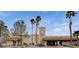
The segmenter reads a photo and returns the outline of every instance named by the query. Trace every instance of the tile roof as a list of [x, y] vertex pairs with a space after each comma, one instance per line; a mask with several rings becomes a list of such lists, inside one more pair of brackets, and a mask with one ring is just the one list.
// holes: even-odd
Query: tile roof
[[[42, 39], [44, 40], [70, 40], [70, 36], [47, 36]], [[76, 40], [75, 36], [74, 38], [73, 36], [73, 40]]]

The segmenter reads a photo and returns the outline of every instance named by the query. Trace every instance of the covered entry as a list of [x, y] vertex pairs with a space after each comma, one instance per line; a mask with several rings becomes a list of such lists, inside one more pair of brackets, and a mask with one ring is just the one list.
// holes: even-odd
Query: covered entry
[[45, 41], [48, 43], [45, 45], [50, 46], [56, 46], [61, 45], [62, 47], [62, 41], [58, 41], [50, 40]]
[[[62, 46], [63, 44], [63, 42], [70, 42], [70, 37], [68, 36], [45, 36], [47, 37], [43, 37], [45, 38], [43, 39], [45, 43], [46, 46]], [[73, 36], [73, 41], [77, 41], [76, 40]]]

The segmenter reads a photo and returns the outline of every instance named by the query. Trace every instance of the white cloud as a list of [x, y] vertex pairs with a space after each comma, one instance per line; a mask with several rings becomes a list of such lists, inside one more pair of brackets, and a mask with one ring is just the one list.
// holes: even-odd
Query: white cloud
[[67, 24], [68, 23], [63, 23], [62, 26], [66, 26]]
[[66, 23], [63, 23], [61, 26], [64, 30], [69, 28], [67, 27], [70, 26]]
[[67, 23], [64, 23], [60, 24], [56, 25], [58, 26], [52, 27], [53, 28], [53, 32], [56, 32], [54, 33], [59, 32], [65, 33], [63, 32], [68, 31], [68, 24]]
[[53, 31], [56, 32], [61, 32], [63, 30], [60, 28], [54, 28]]

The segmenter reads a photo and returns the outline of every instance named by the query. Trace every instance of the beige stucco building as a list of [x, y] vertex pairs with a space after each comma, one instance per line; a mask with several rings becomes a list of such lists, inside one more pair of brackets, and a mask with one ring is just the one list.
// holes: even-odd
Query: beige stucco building
[[[26, 36], [28, 37], [22, 36], [22, 43], [25, 43], [29, 45], [32, 44], [32, 40], [33, 40], [33, 43], [35, 46], [36, 42], [36, 36], [37, 35], [33, 34], [33, 39], [32, 39], [32, 35]], [[38, 29], [37, 40], [38, 45], [39, 44], [43, 42], [43, 38], [45, 37], [45, 27], [41, 27]], [[19, 36], [12, 36], [8, 37], [7, 43], [8, 42], [12, 42], [13, 44], [13, 40], [14, 41], [18, 42], [20, 38]]]
[[[40, 27], [38, 30], [37, 40], [38, 44], [42, 43], [43, 39], [45, 36], [45, 27]], [[30, 37], [24, 38], [23, 37], [23, 42], [28, 43], [26, 44], [31, 44], [32, 42], [32, 35], [28, 36]], [[36, 44], [36, 35], [33, 35], [33, 43]]]
[[[55, 46], [56, 45], [61, 45], [65, 42], [70, 42], [70, 37], [68, 36], [46, 36], [46, 28], [45, 27], [41, 27], [38, 29], [37, 42], [39, 44], [43, 43], [45, 45], [50, 45], [48, 46], [53, 45]], [[33, 42], [34, 46], [36, 43], [36, 35], [33, 34], [33, 39], [32, 38], [32, 35], [30, 35], [27, 37], [22, 37], [22, 43], [25, 43], [29, 45], [32, 44], [32, 40], [34, 41]], [[8, 41], [13, 41], [13, 40], [18, 41], [19, 37], [13, 37]], [[75, 38], [74, 36], [72, 41], [77, 41], [76, 36]], [[12, 39], [12, 38], [13, 38], [14, 39]]]

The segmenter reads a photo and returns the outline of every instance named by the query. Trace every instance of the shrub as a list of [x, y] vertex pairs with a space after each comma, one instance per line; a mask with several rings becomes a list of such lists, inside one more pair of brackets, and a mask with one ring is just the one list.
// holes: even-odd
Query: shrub
[[44, 47], [45, 46], [41, 43], [37, 45], [40, 47]]

